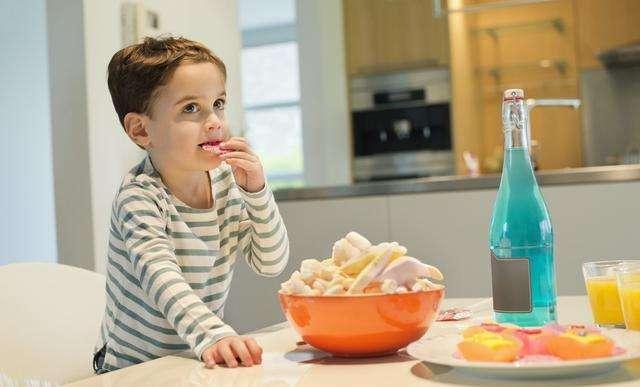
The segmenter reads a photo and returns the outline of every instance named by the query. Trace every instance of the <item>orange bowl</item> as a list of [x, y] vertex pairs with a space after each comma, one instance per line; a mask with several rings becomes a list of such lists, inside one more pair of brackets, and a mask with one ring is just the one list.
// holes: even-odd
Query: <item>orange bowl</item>
[[444, 289], [397, 294], [376, 294], [321, 296], [294, 295], [279, 293], [280, 304], [288, 321], [301, 336], [305, 342], [319, 349], [340, 357], [363, 357], [384, 355], [393, 353], [424, 335], [434, 320], [444, 294]]

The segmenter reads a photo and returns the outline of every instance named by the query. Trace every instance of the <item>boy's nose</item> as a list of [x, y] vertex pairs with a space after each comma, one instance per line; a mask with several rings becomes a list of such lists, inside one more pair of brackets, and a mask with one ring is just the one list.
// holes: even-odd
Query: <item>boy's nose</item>
[[223, 122], [215, 113], [210, 115], [209, 116], [205, 123], [205, 129], [208, 130], [218, 130], [222, 129], [224, 123]]

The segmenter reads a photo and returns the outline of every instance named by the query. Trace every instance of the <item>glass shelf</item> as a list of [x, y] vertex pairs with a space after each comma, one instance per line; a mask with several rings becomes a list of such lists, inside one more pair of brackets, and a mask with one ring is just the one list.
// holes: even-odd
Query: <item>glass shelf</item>
[[[484, 93], [484, 99], [495, 99], [495, 96], [501, 96], [505, 89], [522, 88], [528, 90], [534, 89], [539, 92], [549, 89], [554, 91], [554, 95], [557, 94], [557, 88], [570, 88], [578, 86], [578, 80], [575, 78], [562, 78], [564, 79], [550, 80], [535, 80], [519, 82], [501, 83], [490, 86], [485, 85], [481, 86]], [[578, 98], [576, 95], [562, 95], [563, 97]]]
[[524, 23], [520, 23], [479, 28], [473, 29], [472, 32], [478, 34], [486, 33], [487, 34], [495, 39], [502, 33], [509, 33], [515, 31], [519, 31], [527, 29], [538, 29], [551, 28], [555, 30], [560, 34], [564, 33], [566, 26], [564, 21], [560, 18], [554, 18], [554, 19], [535, 21]]
[[567, 72], [567, 62], [563, 60], [553, 59], [545, 59], [539, 61], [522, 63], [518, 63], [507, 65], [499, 66], [481, 67], [477, 68], [478, 75], [488, 74], [494, 78], [497, 83], [501, 83], [500, 80], [504, 73], [516, 71], [537, 70], [554, 70], [562, 76], [565, 76]]
[[552, 2], [559, 0], [506, 0], [487, 3], [453, 8], [443, 7], [442, 0], [433, 0], [433, 13], [435, 18], [439, 18], [446, 14], [461, 13], [473, 13], [496, 9], [506, 8], [525, 5]]

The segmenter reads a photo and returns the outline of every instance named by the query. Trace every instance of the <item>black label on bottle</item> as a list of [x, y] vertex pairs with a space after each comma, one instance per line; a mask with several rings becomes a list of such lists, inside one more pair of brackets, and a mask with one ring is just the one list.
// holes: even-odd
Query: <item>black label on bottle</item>
[[494, 311], [504, 313], [525, 313], [532, 312], [531, 288], [530, 283], [530, 266], [528, 258], [498, 258], [491, 250], [492, 291], [493, 293], [493, 305]]

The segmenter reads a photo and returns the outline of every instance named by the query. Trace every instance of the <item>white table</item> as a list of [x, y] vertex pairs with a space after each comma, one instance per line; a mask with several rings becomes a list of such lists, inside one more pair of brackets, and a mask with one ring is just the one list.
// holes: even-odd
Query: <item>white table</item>
[[[281, 387], [292, 386], [317, 387], [336, 386], [390, 386], [394, 387], [419, 386], [578, 386], [588, 385], [640, 387], [640, 361], [628, 362], [614, 371], [591, 377], [564, 379], [518, 381], [504, 379], [487, 379], [471, 377], [447, 367], [423, 363], [412, 358], [402, 351], [395, 355], [377, 358], [357, 359], [333, 358], [306, 345], [298, 346], [299, 337], [287, 324], [283, 323], [252, 333], [264, 350], [263, 361], [260, 366], [233, 369], [222, 367], [207, 370], [201, 362], [192, 359], [170, 356], [83, 380], [69, 385], [76, 387], [121, 386], [205, 386], [236, 387], [260, 386]], [[587, 300], [585, 296], [559, 297], [558, 306], [560, 323], [582, 323], [591, 321]], [[481, 299], [446, 299], [443, 307], [461, 306], [474, 304]], [[477, 311], [474, 317], [491, 317], [490, 304], [485, 303], [485, 307]], [[454, 322], [434, 323], [427, 335], [444, 328], [444, 324], [459, 324]]]

